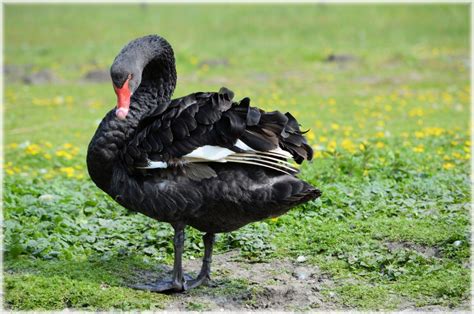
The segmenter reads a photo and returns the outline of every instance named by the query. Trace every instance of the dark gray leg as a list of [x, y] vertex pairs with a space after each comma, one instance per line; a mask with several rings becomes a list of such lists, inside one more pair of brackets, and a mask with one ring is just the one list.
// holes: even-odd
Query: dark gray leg
[[182, 264], [182, 256], [184, 248], [184, 243], [185, 237], [184, 228], [179, 229], [175, 228], [174, 242], [174, 257], [173, 276], [172, 280], [173, 286], [173, 290], [178, 291], [182, 291], [184, 282]]
[[212, 258], [212, 254], [213, 246], [215, 239], [215, 235], [212, 233], [207, 233], [203, 236], [203, 240], [205, 248], [204, 256], [202, 265], [201, 270], [197, 278], [193, 280], [186, 281], [184, 287], [185, 290], [191, 289], [205, 283], [210, 280], [210, 275]]
[[182, 257], [184, 246], [185, 233], [184, 232], [184, 226], [180, 226], [178, 227], [174, 227], [175, 231], [173, 243], [174, 243], [174, 261], [173, 272], [171, 281], [162, 281], [152, 284], [138, 284], [131, 287], [133, 288], [142, 290], [146, 290], [154, 292], [159, 292], [184, 291], [184, 280], [182, 266]]

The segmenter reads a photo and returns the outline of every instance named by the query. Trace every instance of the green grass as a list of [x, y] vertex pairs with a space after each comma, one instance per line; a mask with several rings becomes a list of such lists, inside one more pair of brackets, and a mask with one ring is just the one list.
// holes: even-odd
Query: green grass
[[[270, 110], [292, 111], [301, 123], [316, 151], [314, 162], [303, 165], [301, 177], [323, 190], [323, 196], [276, 219], [250, 225], [232, 233], [219, 236], [216, 252], [239, 249], [244, 260], [255, 261], [306, 256], [309, 262], [321, 269], [336, 282], [321, 293], [341, 308], [374, 309], [398, 309], [404, 305], [455, 308], [467, 302], [470, 294], [470, 141], [469, 32], [469, 7], [465, 5], [191, 5], [155, 5], [137, 6], [115, 5], [10, 5], [5, 5], [5, 64], [20, 67], [31, 64], [33, 70], [50, 69], [61, 79], [55, 84], [29, 86], [6, 81], [4, 105], [5, 151], [4, 180], [4, 267], [5, 307], [16, 310], [69, 308], [97, 310], [118, 309], [158, 309], [166, 307], [170, 297], [135, 291], [126, 286], [136, 272], [172, 260], [171, 227], [125, 211], [97, 189], [88, 178], [85, 166], [85, 151], [99, 119], [114, 106], [114, 96], [110, 83], [94, 84], [80, 81], [89, 69], [108, 67], [121, 47], [130, 39], [149, 33], [160, 33], [172, 43], [176, 54], [178, 75], [177, 97], [200, 90], [216, 91], [223, 85], [235, 90], [237, 99], [249, 95], [254, 105]], [[185, 257], [200, 256], [202, 249], [199, 232], [189, 229]], [[215, 287], [223, 294], [245, 289], [243, 281]], [[337, 63], [324, 62], [329, 54], [348, 55], [352, 61]], [[205, 310], [208, 306], [197, 301], [188, 303], [188, 310]], [[205, 66], [202, 62], [224, 58], [229, 65]]]
[[7, 305], [13, 309], [32, 310], [58, 310], [66, 308], [78, 308], [92, 310], [119, 308], [124, 310], [143, 309], [161, 309], [169, 298], [164, 295], [144, 292], [131, 289], [121, 286], [121, 280], [132, 276], [134, 268], [146, 268], [143, 263], [129, 259], [119, 259], [103, 261], [97, 260], [79, 261], [61, 261], [53, 263], [39, 260], [17, 260], [8, 265], [9, 274], [5, 279], [5, 288], [8, 292]]

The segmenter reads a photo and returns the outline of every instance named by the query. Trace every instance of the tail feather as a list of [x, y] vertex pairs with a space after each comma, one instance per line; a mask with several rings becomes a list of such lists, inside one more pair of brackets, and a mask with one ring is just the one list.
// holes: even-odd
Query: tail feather
[[283, 114], [277, 111], [267, 113], [260, 111], [261, 117], [258, 124], [252, 127], [247, 127], [241, 138], [243, 142], [255, 150], [264, 151], [280, 148], [289, 152], [297, 163], [301, 163], [305, 160], [311, 160], [313, 156], [312, 148], [308, 145], [303, 133], [300, 129], [297, 120], [289, 113]]
[[[266, 152], [280, 148], [290, 153], [295, 161], [300, 164], [305, 160], [311, 160], [313, 156], [313, 149], [308, 145], [304, 135], [296, 118], [288, 112], [284, 114], [279, 111], [266, 112], [256, 107], [250, 107], [250, 98], [244, 98], [239, 102], [233, 104], [232, 110], [226, 111], [222, 116], [226, 118], [221, 122], [227, 124], [225, 129], [231, 128], [232, 139], [228, 139], [227, 142], [234, 142], [237, 137], [252, 149], [261, 152]], [[227, 99], [232, 99], [233, 93], [227, 89], [223, 88], [219, 92], [225, 95]]]

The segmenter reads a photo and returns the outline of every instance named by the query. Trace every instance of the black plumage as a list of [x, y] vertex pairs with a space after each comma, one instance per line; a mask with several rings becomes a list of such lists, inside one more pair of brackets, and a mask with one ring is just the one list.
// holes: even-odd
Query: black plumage
[[[320, 191], [288, 172], [293, 169], [285, 163], [283, 155], [272, 150], [279, 149], [290, 153], [297, 163], [312, 159], [312, 152], [303, 135], [295, 118], [289, 113], [283, 114], [277, 111], [267, 112], [251, 106], [248, 97], [234, 102], [234, 93], [225, 87], [216, 92], [200, 92], [172, 100], [171, 96], [176, 84], [175, 62], [171, 46], [162, 37], [151, 35], [134, 40], [122, 49], [111, 67], [111, 75], [118, 97], [118, 109], [110, 111], [101, 122], [88, 148], [87, 163], [90, 176], [97, 185], [124, 207], [158, 220], [172, 224], [175, 230], [175, 261], [172, 281], [150, 285], [140, 285], [136, 288], [158, 291], [171, 290], [180, 291], [197, 286], [209, 278], [212, 247], [215, 233], [232, 231], [252, 222], [281, 215], [297, 205], [319, 197]], [[205, 256], [202, 269], [197, 279], [188, 281], [184, 279], [181, 267], [181, 255], [183, 248], [184, 228], [187, 224], [204, 232]], [[187, 156], [209, 146], [225, 151], [229, 155], [224, 159], [214, 160]], [[152, 163], [167, 166], [150, 170]], [[126, 115], [125, 119], [118, 114], [119, 109]]]

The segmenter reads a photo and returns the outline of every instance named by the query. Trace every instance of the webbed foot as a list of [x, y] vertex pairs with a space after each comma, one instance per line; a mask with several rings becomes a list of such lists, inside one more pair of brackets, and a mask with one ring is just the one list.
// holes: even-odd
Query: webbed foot
[[174, 282], [172, 281], [162, 281], [157, 283], [149, 284], [138, 284], [130, 286], [131, 288], [140, 290], [144, 290], [154, 292], [179, 292], [183, 291], [183, 284]]
[[130, 288], [139, 290], [143, 290], [153, 292], [160, 292], [165, 293], [182, 292], [187, 290], [188, 284], [186, 283], [193, 281], [190, 275], [185, 274], [183, 282], [175, 280], [167, 280], [159, 281], [154, 283], [138, 284], [131, 285]]
[[203, 276], [199, 275], [196, 279], [189, 280], [185, 282], [184, 289], [185, 291], [200, 286], [201, 284], [205, 284], [209, 282], [210, 278], [208, 275]]

